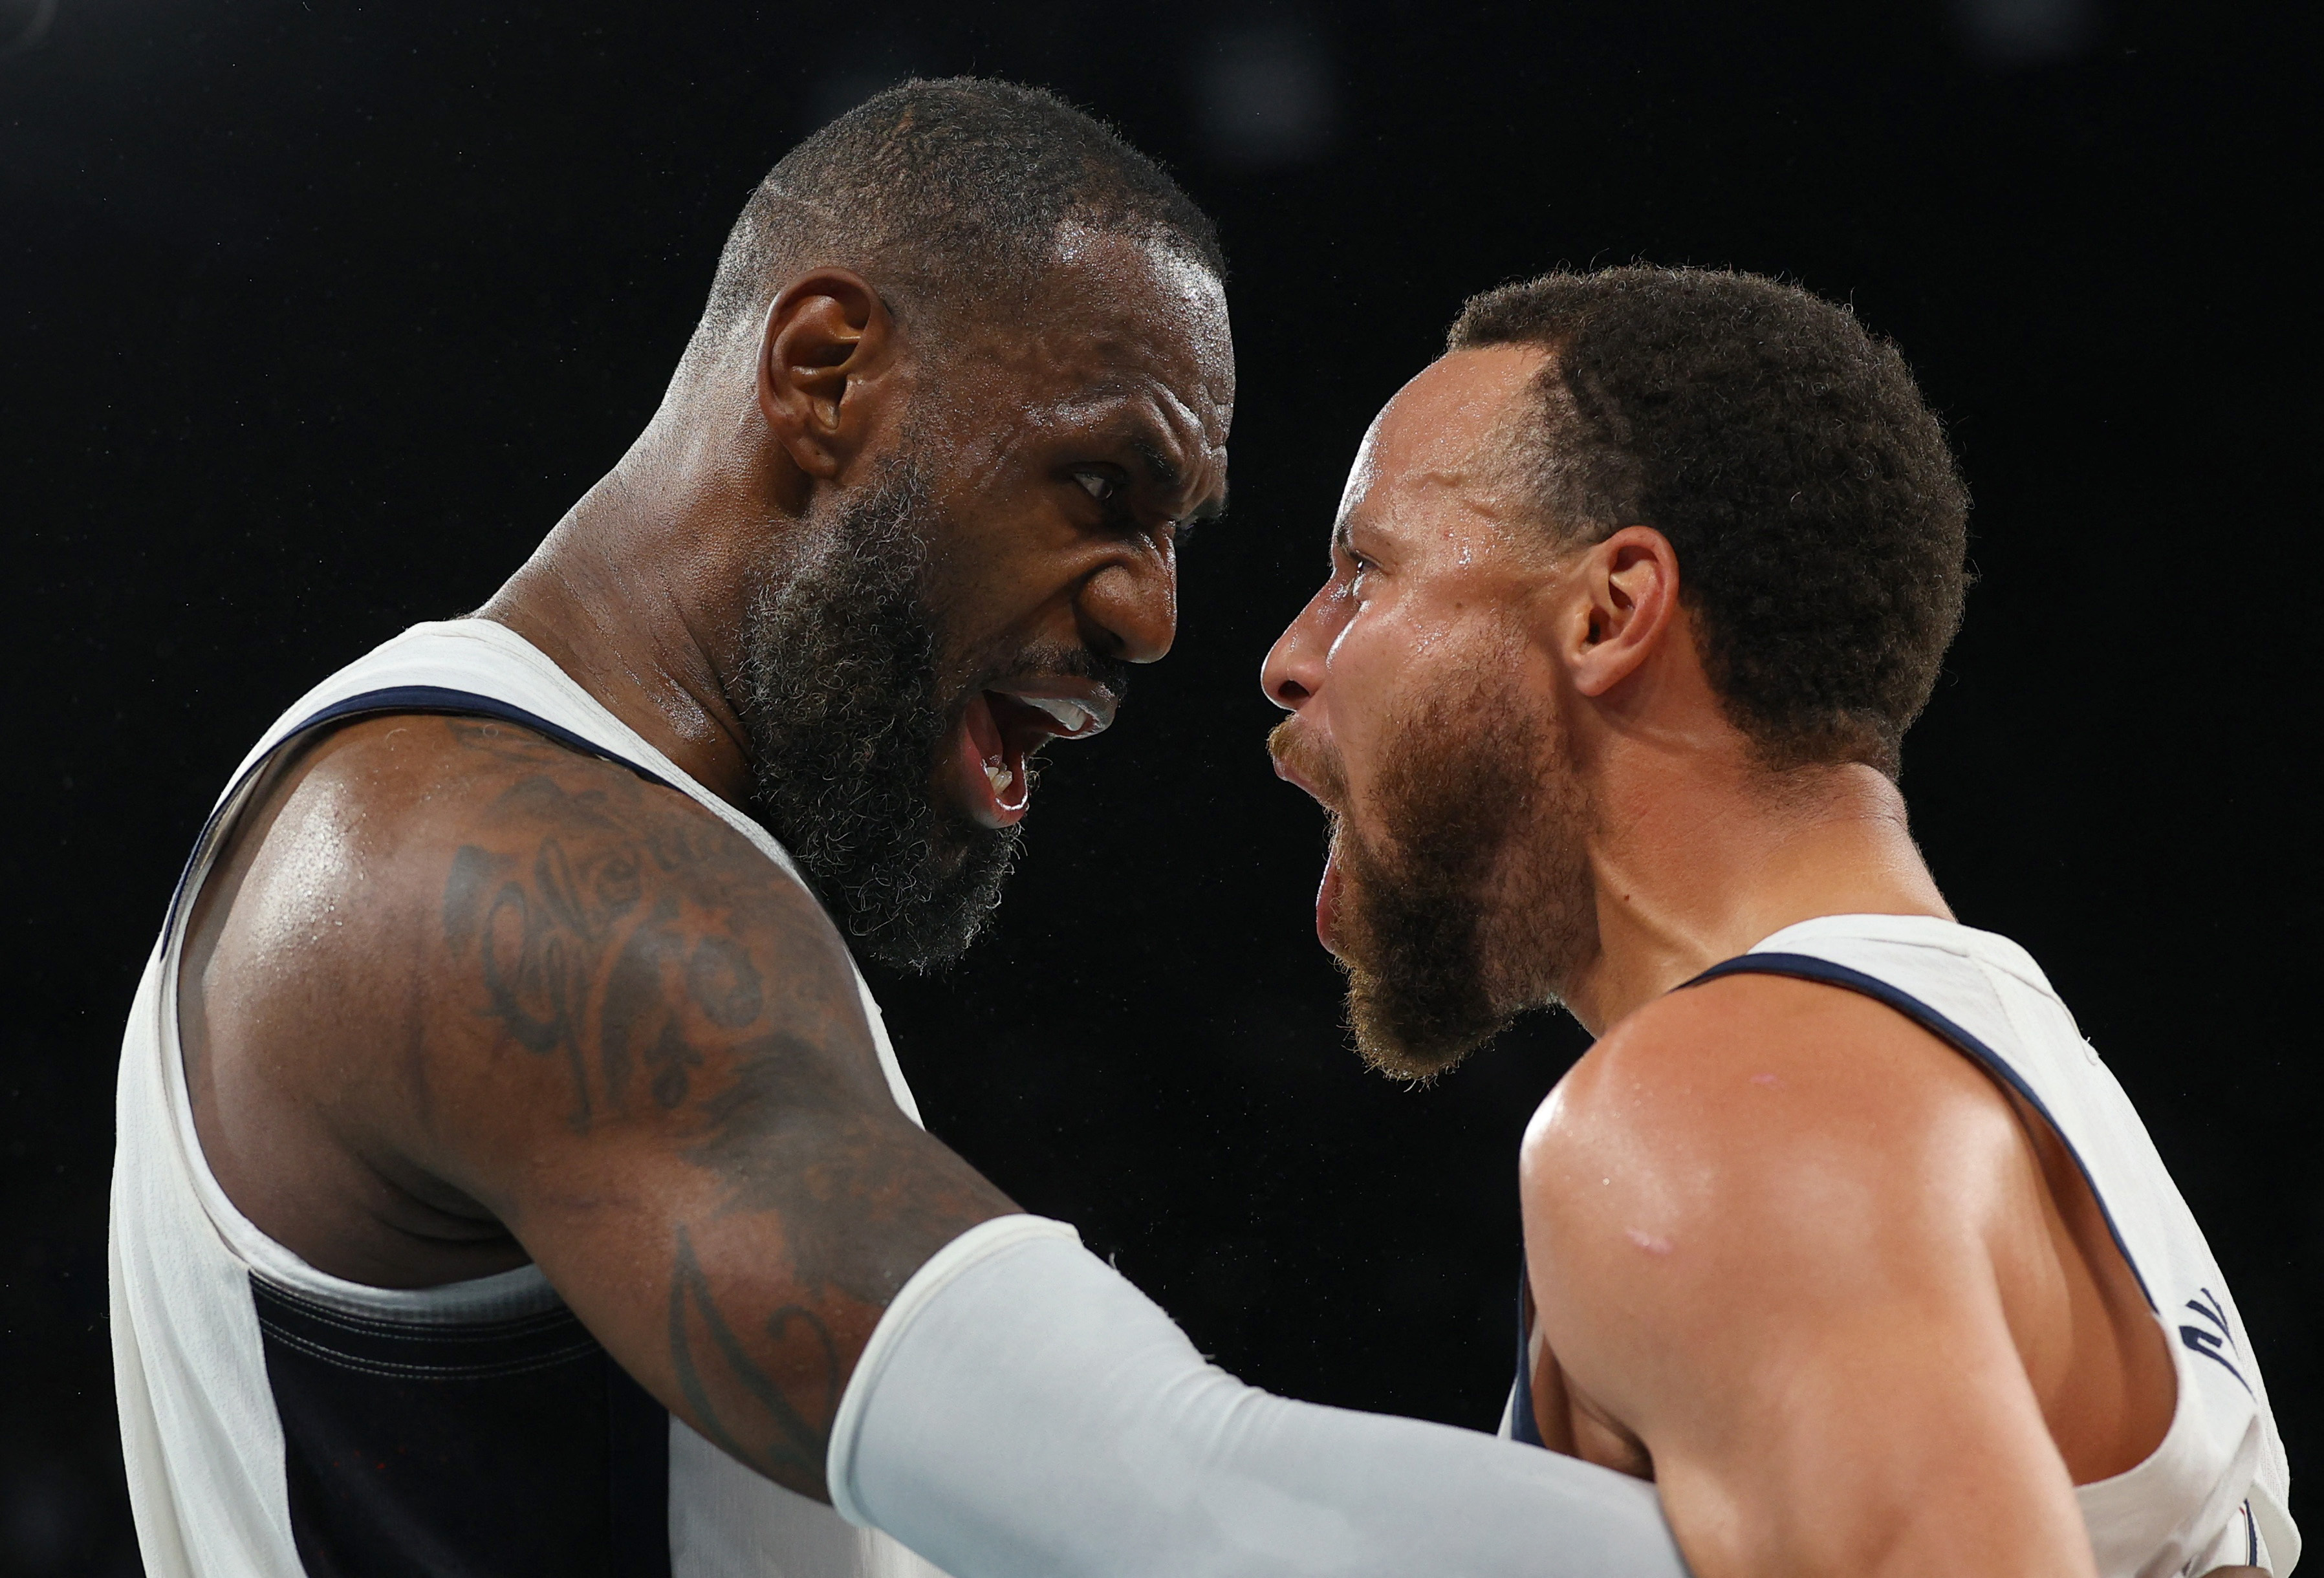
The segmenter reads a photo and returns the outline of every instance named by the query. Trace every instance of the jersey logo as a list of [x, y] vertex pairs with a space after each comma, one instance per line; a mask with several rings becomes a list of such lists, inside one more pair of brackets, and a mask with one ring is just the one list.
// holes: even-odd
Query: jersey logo
[[2223, 1366], [2248, 1394], [2253, 1390], [2230, 1356], [2241, 1357], [2216, 1295], [2207, 1288], [2200, 1288], [2198, 1299], [2190, 1300], [2184, 1307], [2209, 1324], [2209, 1327], [2182, 1324], [2177, 1330], [2186, 1348]]

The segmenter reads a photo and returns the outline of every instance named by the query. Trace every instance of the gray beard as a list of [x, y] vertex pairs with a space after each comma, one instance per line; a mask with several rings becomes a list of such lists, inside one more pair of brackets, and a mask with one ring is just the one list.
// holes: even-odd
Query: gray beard
[[1375, 848], [1342, 818], [1335, 818], [1331, 837], [1342, 876], [1341, 950], [1347, 961], [1349, 1024], [1365, 1062], [1392, 1077], [1425, 1081], [1449, 1069], [1500, 1032], [1523, 1010], [1554, 1000], [1598, 947], [1594, 900], [1582, 841], [1590, 811], [1563, 755], [1562, 732], [1499, 697], [1474, 694], [1426, 706], [1401, 729], [1380, 779], [1379, 800], [1388, 848]]
[[936, 800], [937, 763], [964, 697], [944, 694], [937, 664], [945, 628], [923, 592], [931, 531], [941, 523], [921, 476], [908, 461], [895, 461], [872, 486], [835, 512], [808, 560], [785, 579], [761, 586], [747, 613], [744, 724], [754, 757], [754, 807], [862, 953], [890, 966], [923, 972], [959, 958], [989, 921], [1018, 852], [1020, 828], [989, 829]]

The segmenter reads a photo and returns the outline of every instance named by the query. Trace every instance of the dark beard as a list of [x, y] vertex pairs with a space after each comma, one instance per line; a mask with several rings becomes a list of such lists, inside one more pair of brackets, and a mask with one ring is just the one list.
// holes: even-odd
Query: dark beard
[[1378, 797], [1389, 849], [1377, 849], [1335, 816], [1332, 838], [1342, 881], [1339, 941], [1349, 979], [1347, 1011], [1358, 1050], [1370, 1066], [1396, 1077], [1425, 1081], [1447, 1070], [1501, 1031], [1521, 1012], [1549, 999], [1595, 946], [1595, 916], [1581, 840], [1584, 809], [1553, 725], [1532, 718], [1505, 697], [1474, 695], [1432, 702], [1401, 729], [1381, 775]]
[[748, 614], [745, 724], [753, 752], [756, 809], [863, 953], [890, 966], [923, 971], [958, 958], [995, 909], [1019, 844], [1019, 828], [987, 829], [936, 799], [936, 769], [961, 698], [944, 695], [937, 667], [943, 627], [922, 591], [935, 513], [920, 475], [900, 460], [836, 512], [807, 561], [785, 581], [761, 588]]

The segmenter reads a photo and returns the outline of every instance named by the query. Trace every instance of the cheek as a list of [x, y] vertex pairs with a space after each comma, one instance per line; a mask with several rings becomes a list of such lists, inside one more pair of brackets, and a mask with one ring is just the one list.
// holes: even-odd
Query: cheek
[[1055, 501], [1037, 491], [990, 494], [967, 501], [963, 508], [948, 512], [943, 534], [931, 543], [932, 579], [980, 623], [1006, 623], [1027, 607], [1054, 594], [1071, 570], [1063, 549], [1070, 543], [1070, 524], [1061, 522]]
[[[1328, 659], [1329, 730], [1345, 769], [1351, 799], [1362, 819], [1382, 771], [1404, 751], [1434, 748], [1415, 734], [1454, 730], [1465, 738], [1507, 721], [1512, 713], [1539, 717], [1546, 698], [1537, 694], [1523, 639], [1490, 621], [1471, 620], [1420, 624], [1366, 618], [1342, 630]], [[1457, 752], [1462, 740], [1435, 741], [1434, 747]]]
[[1349, 793], [1360, 820], [1382, 764], [1393, 749], [1405, 723], [1443, 677], [1435, 671], [1434, 645], [1414, 641], [1412, 632], [1397, 628], [1393, 622], [1358, 619], [1339, 632], [1326, 660], [1327, 681], [1323, 693], [1330, 734], [1346, 776]]

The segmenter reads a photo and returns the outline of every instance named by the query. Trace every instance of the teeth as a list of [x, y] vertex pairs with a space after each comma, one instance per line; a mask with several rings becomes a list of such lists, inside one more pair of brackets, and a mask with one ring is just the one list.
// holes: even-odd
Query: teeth
[[1095, 714], [1079, 704], [1065, 698], [1027, 696], [1016, 696], [1015, 699], [1041, 710], [1052, 716], [1067, 734], [1079, 734], [1095, 722]]
[[988, 761], [982, 764], [984, 772], [996, 797], [1004, 794], [1014, 782], [1014, 773], [1007, 767]]

